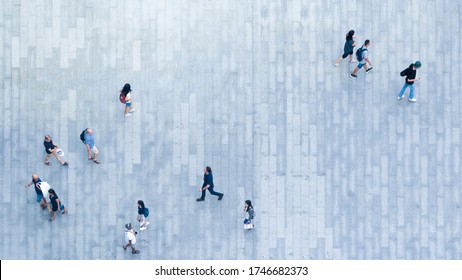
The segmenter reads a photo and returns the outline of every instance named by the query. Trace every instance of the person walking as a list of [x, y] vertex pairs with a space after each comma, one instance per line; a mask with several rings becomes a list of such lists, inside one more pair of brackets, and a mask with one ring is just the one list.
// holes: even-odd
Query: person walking
[[254, 228], [252, 221], [254, 218], [254, 209], [250, 200], [246, 200], [245, 203], [244, 212], [246, 216], [243, 222], [244, 224], [244, 229], [250, 230]]
[[352, 63], [356, 61], [353, 58], [353, 53], [354, 47], [356, 44], [356, 36], [354, 36], [355, 31], [354, 30], [350, 30], [346, 35], [346, 41], [344, 45], [344, 51], [343, 55], [339, 57], [336, 61], [334, 65], [337, 67], [342, 60], [349, 56], [349, 62]]
[[400, 92], [398, 96], [398, 100], [400, 100], [404, 98], [404, 94], [406, 89], [409, 87], [410, 89], [410, 93], [408, 99], [409, 103], [410, 102], [416, 103], [416, 99], [414, 97], [414, 82], [420, 80], [420, 76], [416, 78], [417, 69], [419, 69], [422, 65], [420, 61], [416, 61], [416, 62], [412, 64], [407, 68], [400, 73], [401, 76], [406, 76], [405, 81], [405, 83]]
[[50, 161], [49, 163], [49, 159], [53, 156], [64, 166], [68, 166], [68, 162], [63, 161], [58, 154], [58, 151], [60, 151], [60, 149], [58, 145], [54, 144], [50, 135], [48, 134], [45, 135], [44, 143], [46, 154], [47, 154], [45, 159], [44, 162], [46, 165], [50, 166], [52, 165]]
[[129, 247], [131, 247], [132, 253], [133, 254], [139, 254], [140, 252], [138, 249], [137, 251], [135, 247], [136, 241], [136, 236], [137, 232], [132, 229], [131, 223], [127, 223], [125, 226], [125, 240], [126, 244], [123, 247], [124, 251], [125, 250]]
[[[357, 77], [356, 73], [364, 66], [366, 73], [367, 73], [373, 70], [372, 63], [369, 57], [369, 53], [368, 49], [369, 49], [371, 45], [371, 40], [367, 39], [362, 47], [357, 50], [356, 54], [358, 62], [358, 66], [355, 69], [350, 75], [351, 78], [356, 79]], [[369, 68], [367, 65], [368, 63], [370, 66]]]
[[137, 219], [140, 224], [140, 230], [142, 231], [147, 229], [147, 225], [149, 225], [149, 221], [148, 223], [146, 218], [149, 214], [149, 209], [145, 207], [145, 205], [143, 201], [141, 200], [139, 200], [137, 204], [138, 210], [138, 215]]
[[68, 210], [64, 205], [59, 199], [59, 198], [53, 188], [48, 190], [49, 197], [51, 204], [52, 211], [52, 215], [49, 221], [53, 221], [55, 219], [57, 211], [61, 210], [63, 215], [69, 212], [68, 211]]
[[[84, 133], [84, 142], [86, 146], [87, 150], [88, 158], [89, 160], [93, 160], [95, 163], [99, 164], [102, 162], [98, 160], [99, 151], [95, 144], [92, 128], [87, 128]], [[92, 154], [93, 152], [93, 156]]]
[[131, 116], [132, 114], [135, 110], [133, 107], [133, 100], [131, 94], [131, 88], [130, 84], [126, 83], [121, 91], [121, 92], [125, 97], [125, 117]]
[[214, 191], [214, 187], [212, 171], [210, 167], [208, 165], [204, 170], [204, 181], [202, 186], [199, 190], [199, 192], [203, 192], [200, 198], [196, 199], [196, 201], [203, 201], [205, 200], [206, 190], [208, 190], [212, 196], [213, 195], [218, 196], [218, 200], [222, 200], [224, 194], [217, 192]]
[[43, 193], [40, 185], [42, 181], [38, 176], [37, 174], [33, 174], [32, 176], [32, 180], [25, 186], [25, 188], [29, 188], [32, 185], [34, 185], [34, 187], [36, 194], [37, 198], [36, 199], [37, 203], [39, 203], [43, 210], [44, 208], [45, 210], [47, 203]]

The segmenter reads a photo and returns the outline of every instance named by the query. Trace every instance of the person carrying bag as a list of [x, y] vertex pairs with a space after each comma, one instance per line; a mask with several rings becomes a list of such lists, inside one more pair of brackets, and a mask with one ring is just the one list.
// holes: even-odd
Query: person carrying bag
[[249, 230], [253, 229], [254, 227], [252, 220], [254, 219], [255, 213], [254, 209], [250, 200], [246, 200], [245, 203], [244, 212], [246, 216], [246, 217], [243, 222], [244, 224], [244, 229]]

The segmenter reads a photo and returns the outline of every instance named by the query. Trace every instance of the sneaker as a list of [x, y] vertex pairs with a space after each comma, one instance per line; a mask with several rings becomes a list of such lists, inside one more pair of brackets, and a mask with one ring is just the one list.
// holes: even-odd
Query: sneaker
[[199, 202], [199, 201], [203, 201], [206, 200], [202, 198], [199, 198], [195, 200]]
[[400, 100], [404, 98], [404, 94], [403, 96], [398, 96], [398, 100]]
[[132, 109], [128, 112], [131, 113], [132, 113], [136, 110], [134, 109]]
[[350, 74], [350, 78], [355, 79], [357, 78], [357, 75], [353, 74]]
[[147, 229], [146, 225], [142, 225], [144, 226], [140, 227], [140, 230], [143, 231]]
[[150, 222], [146, 222], [145, 224], [146, 226], [150, 224]]
[[373, 70], [373, 67], [371, 67], [367, 69], [366, 72], [367, 73]]
[[65, 166], [68, 166], [68, 162], [65, 162], [61, 165]]
[[357, 61], [353, 59], [354, 60], [348, 61], [351, 63], [355, 63]]
[[337, 67], [339, 66], [339, 63], [335, 63], [334, 66]]
[[138, 250], [132, 250], [132, 254], [138, 254], [141, 252]]
[[225, 195], [223, 194], [221, 194], [218, 199], [218, 200], [222, 200], [223, 196]]
[[414, 98], [410, 99], [407, 100], [410, 102], [416, 103], [414, 102], [418, 101]]
[[132, 114], [131, 113], [127, 113], [126, 115], [125, 113], [125, 117], [131, 116]]

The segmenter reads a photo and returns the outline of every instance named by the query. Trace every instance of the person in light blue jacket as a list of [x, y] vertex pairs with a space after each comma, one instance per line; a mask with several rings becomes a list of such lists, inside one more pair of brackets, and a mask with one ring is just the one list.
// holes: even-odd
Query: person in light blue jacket
[[[88, 158], [89, 160], [93, 160], [95, 163], [100, 164], [101, 162], [102, 161], [98, 160], [99, 151], [95, 144], [92, 128], [87, 128], [85, 131], [84, 138], [84, 142], [86, 146], [87, 150]], [[93, 152], [93, 156], [92, 154]]]

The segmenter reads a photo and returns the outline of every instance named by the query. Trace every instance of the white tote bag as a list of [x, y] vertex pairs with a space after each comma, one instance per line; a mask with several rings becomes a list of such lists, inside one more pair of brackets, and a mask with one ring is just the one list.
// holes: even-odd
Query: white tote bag
[[42, 191], [44, 197], [45, 195], [45, 198], [48, 194], [48, 190], [51, 188], [50, 185], [45, 181], [43, 181], [39, 183], [40, 188]]
[[252, 227], [254, 227], [252, 223], [248, 223], [244, 224], [244, 229], [249, 230], [254, 228]]
[[58, 148], [56, 152], [58, 156], [64, 156], [64, 153], [62, 149], [60, 148]]

